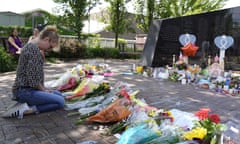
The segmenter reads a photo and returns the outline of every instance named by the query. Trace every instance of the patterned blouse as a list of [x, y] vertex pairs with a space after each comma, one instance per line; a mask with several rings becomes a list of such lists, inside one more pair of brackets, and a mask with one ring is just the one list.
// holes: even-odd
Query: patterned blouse
[[17, 70], [16, 75], [15, 81], [13, 86], [13, 90], [14, 89], [21, 87], [25, 87], [38, 88], [36, 87], [40, 84], [44, 85], [44, 73], [43, 69], [44, 61], [41, 55], [40, 50], [36, 44], [31, 43], [27, 43], [23, 48], [20, 55], [18, 62]]

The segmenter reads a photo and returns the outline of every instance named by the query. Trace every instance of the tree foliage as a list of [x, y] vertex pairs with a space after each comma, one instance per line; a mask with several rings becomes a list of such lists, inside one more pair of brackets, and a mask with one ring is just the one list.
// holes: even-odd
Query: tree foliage
[[78, 37], [79, 41], [81, 39], [81, 35], [82, 29], [84, 26], [83, 21], [87, 19], [88, 15], [88, 12], [100, 1], [98, 0], [54, 0], [54, 2], [62, 4], [61, 8], [58, 8], [63, 12], [63, 16], [59, 16], [59, 21], [62, 25], [63, 26], [70, 28], [71, 30], [75, 32]]
[[61, 22], [62, 22], [63, 26], [67, 27], [74, 31], [78, 37], [79, 41], [81, 37], [81, 32], [84, 25], [83, 26], [83, 21], [85, 18], [86, 12], [87, 0], [53, 0], [58, 3], [62, 3], [62, 8], [63, 12], [64, 12], [62, 16], [59, 17]]
[[136, 17], [137, 27], [145, 32], [147, 32], [152, 20], [153, 20], [155, 16], [156, 19], [157, 13], [156, 9], [157, 7], [157, 1], [155, 0], [136, 0], [136, 5], [135, 9], [137, 14]]
[[170, 18], [174, 17], [183, 16], [194, 14], [196, 14], [213, 11], [222, 8], [227, 0], [136, 0], [135, 7], [137, 14], [136, 19], [138, 23], [137, 27], [146, 32], [147, 32], [152, 20], [154, 19], [165, 18]]
[[173, 17], [184, 16], [189, 15], [196, 14], [218, 10], [224, 6], [224, 3], [228, 0], [171, 0], [167, 1], [161, 0], [160, 6], [159, 4], [157, 8], [158, 15], [162, 18]]
[[128, 16], [126, 15], [128, 14], [126, 10], [125, 3], [129, 2], [127, 1], [129, 0], [106, 0], [106, 2], [109, 2], [110, 6], [109, 8], [108, 6], [109, 17], [104, 20], [105, 23], [109, 24], [106, 28], [106, 29], [115, 33], [115, 47], [119, 46], [118, 45], [118, 40], [119, 34], [122, 34], [129, 30], [132, 30], [130, 20]]

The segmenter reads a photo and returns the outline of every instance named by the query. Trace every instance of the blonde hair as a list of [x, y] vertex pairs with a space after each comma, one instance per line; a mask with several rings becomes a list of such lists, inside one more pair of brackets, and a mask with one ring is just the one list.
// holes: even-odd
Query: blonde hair
[[57, 31], [57, 30], [56, 26], [49, 26], [51, 25], [47, 26], [40, 32], [39, 37], [41, 39], [45, 39], [43, 38], [49, 37], [50, 39], [50, 41], [54, 42], [58, 42], [59, 38]]

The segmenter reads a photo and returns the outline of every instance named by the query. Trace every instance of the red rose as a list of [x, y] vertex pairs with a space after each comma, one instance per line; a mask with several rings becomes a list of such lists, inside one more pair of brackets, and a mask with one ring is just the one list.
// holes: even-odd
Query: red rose
[[220, 119], [219, 115], [215, 114], [211, 114], [210, 116], [209, 114], [209, 119], [213, 122], [217, 124], [220, 123]]

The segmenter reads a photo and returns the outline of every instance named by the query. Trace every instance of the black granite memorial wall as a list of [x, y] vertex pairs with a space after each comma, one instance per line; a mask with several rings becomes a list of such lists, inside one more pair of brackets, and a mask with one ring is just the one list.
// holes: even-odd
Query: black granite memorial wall
[[166, 65], [171, 65], [173, 60], [173, 55], [176, 55], [177, 60], [181, 50], [182, 46], [179, 41], [179, 36], [182, 34], [192, 34], [196, 36], [196, 41], [195, 45], [199, 47], [199, 48], [195, 56], [189, 58], [189, 64], [200, 64], [207, 61], [208, 57], [211, 55], [212, 61], [217, 54], [219, 57], [219, 50], [214, 43], [215, 37], [222, 35], [226, 35], [234, 37], [234, 43], [231, 47], [226, 50], [225, 57], [225, 65], [226, 69], [240, 69], [240, 7], [235, 7], [233, 8], [225, 9], [212, 12], [180, 17], [164, 19], [154, 20], [151, 25], [149, 29], [148, 36], [144, 48], [141, 59], [142, 64], [145, 66], [154, 67], [158, 67]]

